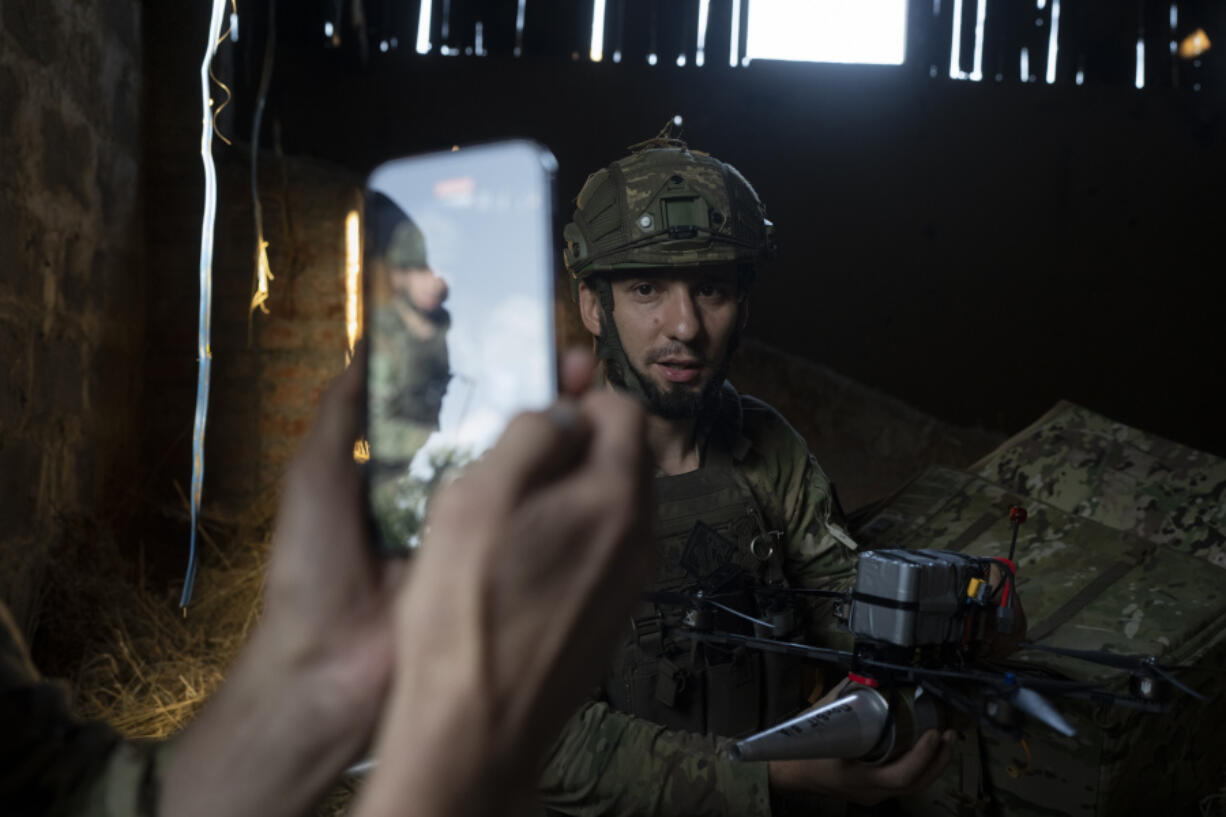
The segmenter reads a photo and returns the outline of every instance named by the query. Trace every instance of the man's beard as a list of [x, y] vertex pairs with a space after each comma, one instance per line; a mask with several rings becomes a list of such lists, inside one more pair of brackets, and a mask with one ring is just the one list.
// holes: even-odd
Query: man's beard
[[[701, 389], [697, 391], [680, 387], [663, 390], [646, 374], [633, 365], [623, 353], [620, 360], [606, 360], [606, 378], [614, 386], [624, 391], [630, 391], [623, 365], [629, 365], [636, 375], [648, 408], [651, 413], [668, 420], [687, 420], [702, 416], [715, 409], [718, 404], [720, 392], [729, 368], [730, 354], [726, 356]], [[655, 356], [661, 359], [672, 353], [672, 349]]]

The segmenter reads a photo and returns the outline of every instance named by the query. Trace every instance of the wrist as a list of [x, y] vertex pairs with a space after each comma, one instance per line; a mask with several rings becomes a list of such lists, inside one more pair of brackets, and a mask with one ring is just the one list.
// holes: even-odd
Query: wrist
[[517, 798], [531, 795], [534, 768], [523, 768], [522, 753], [504, 740], [504, 731], [498, 724], [499, 714], [484, 692], [466, 679], [454, 678], [455, 685], [445, 689], [426, 683], [398, 683], [381, 723], [381, 733], [374, 752], [378, 765], [364, 789], [355, 814], [361, 817], [386, 817], [403, 814], [406, 801], [414, 804], [414, 810], [423, 814], [447, 814], [456, 817], [480, 817], [513, 813]]
[[767, 762], [768, 771], [767, 775], [770, 789], [772, 794], [804, 793], [809, 795], [830, 796], [837, 794], [836, 787], [827, 784], [823, 773], [828, 764], [818, 760], [773, 760]]

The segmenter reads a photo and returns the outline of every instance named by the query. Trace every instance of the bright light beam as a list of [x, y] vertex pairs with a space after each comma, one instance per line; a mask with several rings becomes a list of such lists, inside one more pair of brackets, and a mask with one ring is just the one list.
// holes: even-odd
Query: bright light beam
[[431, 26], [432, 4], [429, 0], [423, 0], [420, 6], [419, 22], [417, 35], [416, 50], [417, 54], [427, 54], [431, 51], [430, 32]]
[[977, 81], [982, 81], [982, 71], [984, 40], [984, 36], [986, 24], [986, 12], [987, 0], [978, 0], [977, 5], [975, 40], [973, 66], [970, 80]]
[[[361, 310], [362, 270], [360, 215], [357, 210], [351, 210], [346, 216], [345, 233], [346, 327], [347, 341], [346, 366], [351, 362], [357, 340], [361, 337], [363, 329], [363, 318]], [[369, 442], [365, 439], [360, 439], [355, 442], [352, 456], [356, 462], [363, 463], [369, 461]]]
[[1138, 89], [1143, 89], [1145, 84], [1145, 46], [1143, 38], [1139, 38], [1137, 42], [1136, 51], [1136, 68], [1135, 87]]
[[348, 345], [348, 356], [352, 355], [356, 343], [362, 332], [360, 306], [362, 262], [361, 257], [360, 215], [356, 209], [347, 214], [345, 230], [346, 262], [345, 268], [346, 292], [346, 330]]
[[517, 57], [522, 55], [522, 48], [526, 0], [518, 0], [516, 19], [516, 43], [513, 54]]
[[216, 170], [212, 155], [212, 142], [214, 123], [210, 83], [210, 67], [215, 56], [227, 0], [214, 0], [205, 54], [200, 67], [200, 83], [203, 117], [201, 143], [201, 152], [205, 181], [204, 211], [202, 221], [199, 271], [200, 293], [198, 332], [198, 381], [193, 433], [193, 459], [190, 501], [190, 538], [188, 562], [179, 606], [185, 610], [191, 599], [197, 567], [196, 537], [204, 474], [204, 445], [207, 420], [211, 367], [211, 341], [212, 268], [217, 190]]
[[1058, 43], [1058, 35], [1060, 16], [1060, 0], [1053, 0], [1047, 60], [1046, 80], [1047, 84], [1053, 84], [1056, 78]]
[[705, 62], [705, 40], [708, 26], [709, 8], [710, 0], [699, 0], [698, 15], [698, 28], [696, 48], [696, 57], [695, 62], [697, 66], [702, 67]]
[[949, 74], [951, 79], [964, 79], [968, 76], [960, 69], [961, 45], [962, 0], [954, 0], [953, 11], [950, 70]]
[[590, 59], [594, 62], [600, 62], [603, 57], [606, 0], [594, 0], [590, 53]]
[[732, 8], [731, 17], [731, 33], [730, 38], [729, 61], [730, 67], [737, 67], [739, 62], [739, 51], [740, 29], [741, 16], [740, 11], [740, 3], [736, 0], [731, 3]]
[[747, 59], [759, 59], [866, 64], [901, 65], [905, 57], [907, 0], [753, 0], [748, 7], [746, 54]]

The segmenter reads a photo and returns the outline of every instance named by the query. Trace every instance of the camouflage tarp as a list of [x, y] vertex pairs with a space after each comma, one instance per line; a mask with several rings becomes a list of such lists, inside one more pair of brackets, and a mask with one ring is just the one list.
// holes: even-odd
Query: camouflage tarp
[[1068, 402], [1063, 402], [970, 468], [974, 472], [1019, 494], [1043, 500], [1067, 512], [1096, 520], [1109, 527], [1132, 532], [1149, 541], [1201, 557], [1222, 568], [1226, 565], [1226, 460], [1135, 429]]
[[[1226, 667], [1226, 582], [1200, 560], [1034, 499], [1020, 497], [973, 474], [933, 468], [876, 509], [855, 531], [862, 546], [952, 549], [981, 556], [1007, 556], [1011, 534], [1009, 506], [1019, 502], [1030, 512], [1017, 544], [1018, 585], [1033, 639], [1046, 645], [1156, 656], [1166, 663]], [[1049, 696], [1078, 732], [1068, 739], [1037, 723], [1026, 726], [1026, 744], [997, 739], [972, 726], [963, 731], [954, 763], [928, 793], [903, 804], [909, 814], [1045, 814], [1112, 815], [1162, 810], [1168, 813], [1196, 813], [1197, 802], [1220, 787], [1226, 746], [1218, 731], [1226, 722], [1226, 676], [1192, 671], [1179, 673], [1182, 681], [1214, 699], [1206, 704], [1182, 697], [1168, 714], [1156, 714], [1066, 697]], [[1037, 672], [1093, 682], [1118, 693], [1127, 689], [1130, 676], [1122, 670], [1032, 650], [1013, 656]]]

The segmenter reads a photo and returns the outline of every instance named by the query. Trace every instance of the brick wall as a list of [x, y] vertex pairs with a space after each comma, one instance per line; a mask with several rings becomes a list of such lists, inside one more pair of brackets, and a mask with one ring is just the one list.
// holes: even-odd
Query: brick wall
[[111, 517], [125, 507], [125, 480], [138, 459], [132, 443], [136, 402], [140, 393], [138, 367], [144, 311], [143, 267], [139, 239], [140, 101], [143, 87], [140, 5], [136, 0], [83, 4], [69, 0], [0, 0], [0, 471], [0, 595], [28, 628], [48, 554], [66, 526], [83, 517]]
[[[247, 149], [216, 145], [219, 184], [213, 273], [212, 380], [206, 440], [203, 508], [229, 515], [240, 512], [264, 490], [274, 485], [310, 421], [321, 390], [342, 370], [346, 360], [344, 223], [348, 211], [357, 205], [360, 180], [319, 163], [269, 154], [261, 157], [260, 187], [272, 280], [267, 314], [250, 313], [255, 257], [255, 235]], [[165, 226], [151, 251], [169, 273], [154, 285], [146, 415], [146, 442], [150, 451], [150, 498], [177, 510], [169, 527], [147, 526], [145, 533], [160, 562], [173, 577], [186, 558], [187, 528], [182, 519], [182, 501], [172, 485], [189, 485], [197, 368], [199, 223], [192, 228]], [[151, 212], [152, 226], [178, 224], [180, 214]], [[186, 197], [176, 207], [194, 211]]]
[[215, 382], [211, 424], [208, 436], [205, 500], [237, 507], [276, 483], [311, 421], [321, 391], [345, 366], [347, 343], [345, 319], [345, 218], [359, 203], [360, 179], [322, 164], [295, 158], [281, 160], [271, 154], [262, 158], [261, 193], [270, 265], [275, 278], [270, 285], [269, 314], [255, 313], [250, 346], [248, 342], [248, 315], [254, 269], [254, 226], [247, 164], [225, 163], [221, 189], [227, 203], [219, 221], [214, 326]]

